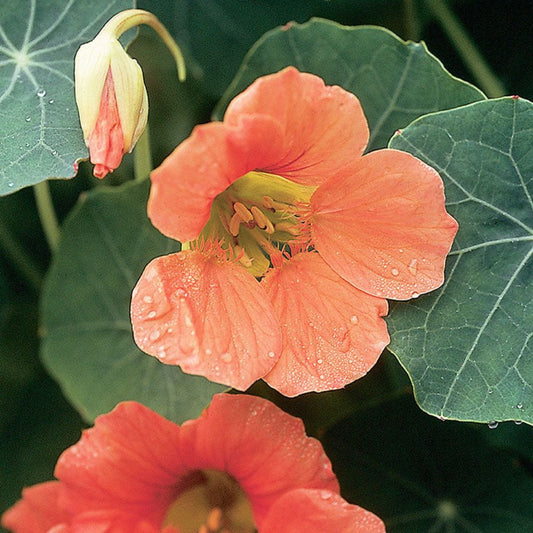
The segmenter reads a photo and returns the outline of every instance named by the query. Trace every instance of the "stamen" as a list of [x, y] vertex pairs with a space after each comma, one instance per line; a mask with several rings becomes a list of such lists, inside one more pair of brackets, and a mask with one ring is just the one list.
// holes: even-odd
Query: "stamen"
[[237, 212], [235, 212], [230, 220], [229, 229], [230, 234], [234, 236], [235, 238], [239, 233], [239, 228], [241, 221], [242, 223], [242, 219], [240, 216]]
[[254, 217], [250, 211], [245, 205], [240, 202], [235, 202], [233, 206], [235, 211], [240, 217], [243, 222], [248, 223], [252, 222], [254, 219]]
[[241, 246], [237, 245], [234, 246], [234, 251], [237, 259], [242, 265], [248, 268], [252, 267], [252, 259], [247, 255], [245, 251]]
[[258, 207], [252, 205], [251, 209], [251, 213], [256, 223], [259, 228], [265, 230], [269, 234], [273, 234], [275, 230], [273, 224]]
[[299, 225], [297, 224], [292, 223], [288, 222], [279, 222], [275, 224], [275, 230], [278, 231], [286, 232], [292, 235], [297, 236], [299, 235], [300, 231]]
[[218, 531], [222, 526], [222, 520], [223, 514], [221, 508], [216, 507], [211, 510], [208, 516], [206, 523], [208, 530], [214, 532]]

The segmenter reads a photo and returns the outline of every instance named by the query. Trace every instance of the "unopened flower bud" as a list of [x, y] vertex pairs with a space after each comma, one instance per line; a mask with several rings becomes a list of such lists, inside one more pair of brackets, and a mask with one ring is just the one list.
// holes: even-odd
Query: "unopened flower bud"
[[179, 49], [166, 30], [155, 16], [145, 11], [133, 9], [121, 12], [108, 21], [94, 40], [81, 46], [76, 54], [75, 63], [75, 86], [76, 100], [85, 141], [89, 149], [90, 159], [94, 166], [94, 175], [100, 179], [118, 167], [124, 153], [130, 152], [143, 132], [147, 123], [148, 101], [141, 68], [136, 61], [128, 55], [118, 40], [121, 34], [132, 27], [142, 23], [148, 24], [156, 30], [168, 46], [176, 59], [180, 81], [184, 79], [185, 73], [183, 58]]

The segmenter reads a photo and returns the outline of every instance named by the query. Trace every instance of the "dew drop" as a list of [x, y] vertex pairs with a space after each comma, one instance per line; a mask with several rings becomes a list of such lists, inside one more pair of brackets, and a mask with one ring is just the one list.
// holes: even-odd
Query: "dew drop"
[[498, 426], [498, 422], [496, 421], [490, 421], [488, 424], [489, 429], [496, 429]]
[[29, 116], [25, 118], [26, 123], [27, 122], [30, 122], [31, 120], [31, 116], [30, 118]]
[[212, 355], [212, 350], [208, 348], [205, 349], [205, 354], [209, 356]]
[[152, 303], [153, 302], [153, 298], [152, 297], [147, 295], [143, 297], [143, 301], [148, 304]]
[[317, 362], [318, 364], [322, 364], [323, 363], [323, 359], [318, 359]]
[[159, 330], [155, 330], [150, 333], [149, 337], [151, 341], [156, 341], [161, 336], [161, 332]]
[[493, 389], [488, 389], [488, 394], [493, 394]]
[[322, 500], [327, 500], [331, 499], [332, 494], [330, 491], [324, 490], [320, 492], [320, 496]]
[[412, 292], [411, 297], [413, 298], [417, 298], [421, 295], [417, 292]]
[[522, 421], [520, 420], [516, 420], [513, 422], [517, 425], [523, 424], [522, 423]]
[[391, 271], [391, 272], [393, 276], [398, 276], [399, 274], [399, 270], [395, 268], [394, 267]]
[[39, 88], [37, 91], [37, 96], [41, 98], [45, 96], [46, 94], [46, 90], [42, 88]]
[[58, 154], [59, 153], [55, 150], [54, 150], [50, 153], [54, 156], [57, 156]]
[[351, 315], [350, 322], [353, 324], [357, 324], [358, 322], [358, 317], [355, 315], [353, 315], [352, 317]]
[[322, 373], [319, 377], [319, 379], [323, 380], [324, 378], [325, 380], [325, 377]]
[[10, 180], [7, 184], [8, 187], [12, 188], [14, 185], [15, 184], [11, 181]]
[[221, 360], [225, 363], [230, 363], [232, 360], [232, 355], [229, 353], [223, 353], [221, 356]]
[[53, 104], [54, 103], [54, 99], [50, 99], [49, 102], [49, 104]]
[[417, 272], [417, 263], [418, 263], [417, 259], [412, 259], [408, 267], [409, 270], [414, 276]]
[[150, 311], [147, 316], [149, 319], [154, 318], [155, 318], [156, 314], [156, 312], [154, 311]]
[[516, 406], [517, 409], [523, 409], [523, 405], [522, 403], [518, 403]]
[[275, 357], [275, 353], [273, 351], [269, 351], [271, 352], [267, 352], [269, 353], [267, 354], [269, 358], [273, 358]]
[[400, 248], [398, 251], [400, 252], [398, 253], [403, 253], [404, 250]]

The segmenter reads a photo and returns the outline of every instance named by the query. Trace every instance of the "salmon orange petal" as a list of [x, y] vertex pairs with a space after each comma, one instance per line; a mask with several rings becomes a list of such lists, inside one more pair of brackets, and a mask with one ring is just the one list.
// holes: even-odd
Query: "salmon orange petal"
[[298, 488], [319, 489], [339, 494], [339, 486], [330, 463], [319, 441], [306, 435], [302, 421], [286, 413], [267, 400], [246, 395], [217, 394], [199, 419], [185, 422], [182, 426], [182, 453], [186, 456], [190, 469], [212, 469], [226, 472], [237, 481], [246, 494], [252, 507], [256, 526], [262, 532], [262, 523], [269, 509], [284, 493]]
[[180, 144], [151, 175], [152, 186], [148, 203], [148, 215], [155, 227], [169, 237], [185, 242], [196, 238], [208, 220], [212, 203], [215, 197], [240, 177], [254, 169], [268, 164], [277, 158], [281, 149], [281, 126], [270, 117], [257, 115], [243, 117], [230, 127], [219, 122], [196, 126], [190, 137]]
[[330, 268], [318, 254], [311, 252], [303, 252], [294, 256], [280, 267], [270, 271], [262, 282], [272, 302], [282, 326], [283, 345], [281, 357], [272, 370], [264, 379], [271, 386], [289, 397], [308, 392], [338, 389], [365, 375], [374, 364], [389, 341], [386, 324], [382, 317], [387, 313], [388, 307], [386, 300], [372, 296], [357, 289], [343, 279]]
[[311, 227], [313, 243], [326, 262], [341, 276], [359, 289], [379, 297], [404, 300], [435, 289], [443, 283], [445, 261], [459, 224], [446, 212], [443, 182], [435, 170], [408, 153], [390, 149], [384, 149], [367, 154], [349, 166], [317, 190], [311, 199]]
[[264, 114], [276, 120], [281, 126], [283, 143], [274, 159], [256, 169], [279, 175], [305, 185], [318, 185], [354, 159], [362, 155], [369, 141], [369, 132], [367, 122], [360, 103], [356, 96], [338, 86], [327, 86], [320, 77], [306, 73], [302, 73], [293, 67], [288, 67], [280, 72], [259, 78], [247, 89], [232, 100], [227, 109], [224, 119], [225, 124], [236, 125], [242, 116], [256, 114]]
[[58, 503], [58, 499], [60, 488], [60, 484], [56, 481], [41, 483], [22, 490], [22, 499], [9, 509], [2, 515], [1, 526], [7, 529], [15, 531], [18, 533], [47, 533], [54, 527], [58, 527], [62, 524], [68, 523], [69, 518], [69, 514], [59, 508]]
[[274, 311], [263, 289], [252, 275], [236, 262], [226, 262], [197, 250], [189, 250], [154, 259], [146, 268], [133, 292], [131, 311], [132, 326], [136, 343], [144, 351], [158, 358], [161, 362], [180, 366], [184, 372], [201, 375], [213, 381], [244, 390], [270, 370], [279, 357], [281, 345], [281, 333]]
[[299, 489], [283, 495], [272, 507], [261, 529], [261, 533], [276, 533], [281, 531], [288, 533], [385, 533], [384, 523], [374, 514], [358, 506], [349, 504], [338, 494], [323, 490], [313, 490]]
[[181, 489], [179, 482], [188, 471], [177, 451], [181, 428], [137, 402], [122, 402], [110, 413], [97, 417], [93, 428], [84, 431], [80, 440], [61, 454], [56, 466], [55, 475], [60, 481], [62, 487], [60, 506], [79, 516], [88, 512], [100, 513], [102, 519], [114, 517], [117, 521], [121, 513], [130, 521], [144, 521], [158, 525], [162, 522], [169, 506]]

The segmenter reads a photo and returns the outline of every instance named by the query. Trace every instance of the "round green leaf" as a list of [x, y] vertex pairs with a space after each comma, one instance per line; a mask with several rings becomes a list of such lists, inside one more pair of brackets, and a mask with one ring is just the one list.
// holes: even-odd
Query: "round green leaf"
[[55, 0], [25, 0], [2, 2], [0, 9], [0, 136], [2, 143], [0, 154], [0, 195], [9, 194], [23, 187], [35, 184], [51, 177], [70, 178], [75, 175], [74, 162], [88, 156], [80, 128], [74, 94], [73, 72], [75, 52], [81, 44], [93, 38], [106, 21], [119, 11], [133, 7], [134, 2], [125, 0], [96, 0], [92, 2]]
[[220, 120], [230, 100], [260, 76], [278, 71], [291, 64], [300, 70], [313, 73], [323, 78], [327, 84], [340, 86], [356, 95], [360, 100], [370, 127], [371, 134], [369, 149], [383, 148], [397, 129], [404, 127], [421, 115], [462, 105], [483, 99], [484, 95], [473, 86], [450, 75], [422, 43], [405, 42], [386, 29], [367, 26], [349, 27], [321, 19], [314, 19], [304, 24], [290, 24], [267, 33], [248, 53], [235, 79], [217, 106], [215, 116]]
[[[323, 443], [339, 479], [343, 496], [350, 502], [371, 510], [383, 519], [388, 533], [505, 533], [524, 533], [531, 530], [533, 519], [531, 496], [533, 492], [533, 480], [521, 456], [511, 451], [494, 448], [485, 442], [485, 434], [501, 430], [453, 422], [441, 422], [421, 412], [409, 396], [392, 400], [358, 412], [329, 430]], [[519, 427], [509, 422], [510, 432], [528, 430], [530, 442], [533, 429], [529, 426]]]
[[458, 109], [422, 117], [391, 140], [390, 147], [410, 152], [438, 170], [445, 182], [448, 210], [459, 223], [459, 231], [447, 262], [446, 281], [441, 289], [409, 303], [400, 303], [393, 306], [388, 321], [392, 339], [390, 347], [410, 375], [418, 402], [424, 410], [439, 417], [483, 422], [509, 420], [533, 422], [533, 180], [533, 103], [517, 98], [504, 98], [480, 102]]
[[131, 292], [146, 264], [153, 258], [177, 250], [178, 243], [163, 236], [152, 226], [146, 215], [149, 182], [143, 182], [93, 191], [75, 208], [64, 224], [60, 245], [47, 277], [42, 302], [43, 339], [42, 358], [45, 365], [62, 386], [66, 395], [88, 421], [111, 409], [121, 400], [137, 400], [177, 423], [197, 416], [215, 393], [228, 388], [210, 382], [203, 378], [182, 373], [179, 367], [164, 365], [137, 349], [132, 336], [129, 312]]

